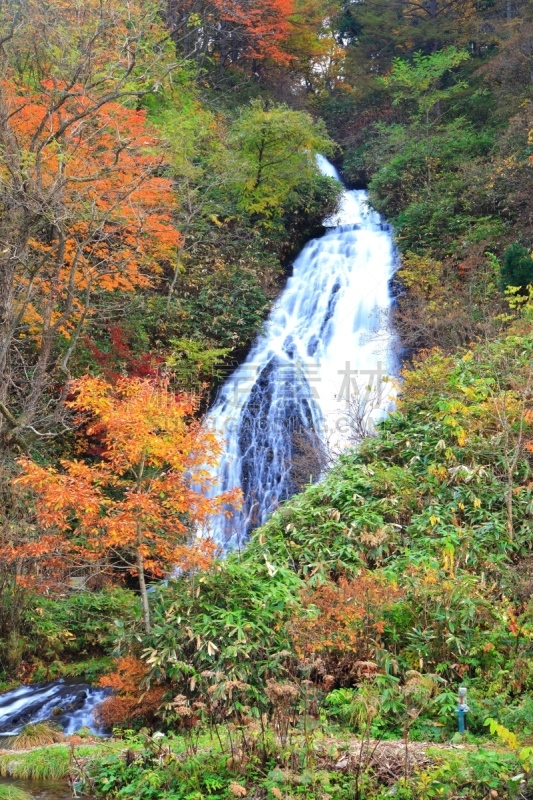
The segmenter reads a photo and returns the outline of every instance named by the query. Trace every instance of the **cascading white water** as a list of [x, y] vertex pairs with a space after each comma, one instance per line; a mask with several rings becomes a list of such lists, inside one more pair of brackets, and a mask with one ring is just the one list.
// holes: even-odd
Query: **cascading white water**
[[109, 690], [96, 688], [86, 684], [72, 683], [61, 679], [47, 684], [25, 685], [0, 696], [0, 736], [13, 736], [19, 733], [26, 724], [33, 724], [53, 719], [59, 724], [65, 734], [71, 734], [83, 728], [88, 728], [94, 733], [99, 733], [99, 727], [94, 717], [94, 713], [98, 706], [109, 694]]
[[[339, 445], [348, 426], [347, 414], [355, 392], [373, 384], [381, 398], [381, 409], [386, 410], [388, 392], [382, 392], [380, 382], [393, 368], [390, 337], [383, 324], [383, 314], [391, 305], [389, 282], [395, 270], [395, 255], [391, 233], [377, 213], [368, 208], [366, 191], [344, 191], [339, 213], [324, 223], [329, 229], [324, 236], [308, 243], [295, 262], [292, 275], [246, 360], [224, 384], [207, 421], [224, 440], [224, 451], [218, 468], [216, 493], [240, 486], [244, 497], [243, 510], [227, 517], [221, 515], [212, 523], [211, 536], [225, 549], [241, 545], [251, 529], [263, 523], [276, 506], [296, 491], [290, 469], [298, 436], [311, 434]], [[323, 173], [340, 181], [337, 171], [325, 158], [319, 156], [319, 167]]]

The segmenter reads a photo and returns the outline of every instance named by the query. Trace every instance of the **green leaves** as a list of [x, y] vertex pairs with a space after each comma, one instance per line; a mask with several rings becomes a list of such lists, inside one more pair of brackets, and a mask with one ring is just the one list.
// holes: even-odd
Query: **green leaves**
[[394, 58], [391, 73], [386, 77], [381, 79], [382, 85], [392, 91], [395, 105], [405, 101], [413, 103], [416, 109], [415, 117], [419, 118], [432, 112], [437, 104], [448, 100], [466, 87], [466, 82], [460, 81], [445, 87], [441, 84], [445, 75], [469, 59], [469, 55], [466, 51], [458, 50], [454, 47], [449, 47], [426, 56], [421, 52], [414, 53], [412, 63], [404, 59]]
[[290, 645], [285, 627], [298, 603], [300, 581], [294, 573], [282, 566], [269, 571], [265, 564], [232, 556], [202, 575], [198, 586], [193, 586], [186, 575], [159, 589], [153, 609], [154, 629], [151, 637], [145, 638], [146, 647], [145, 658], [151, 666], [154, 677], [167, 677], [185, 694], [193, 693], [202, 694], [208, 686], [227, 679], [245, 680], [252, 690], [263, 690], [265, 675], [284, 675], [286, 658], [290, 655]]
[[253, 100], [249, 107], [243, 110], [231, 128], [231, 138], [238, 152], [239, 164], [235, 182], [241, 206], [248, 213], [259, 214], [269, 217], [279, 212], [292, 190], [300, 184], [311, 182], [318, 173], [315, 157], [317, 153], [332, 154], [334, 147], [333, 142], [329, 139], [323, 121], [316, 122], [305, 112], [291, 110], [285, 105], [269, 105], [259, 100]]

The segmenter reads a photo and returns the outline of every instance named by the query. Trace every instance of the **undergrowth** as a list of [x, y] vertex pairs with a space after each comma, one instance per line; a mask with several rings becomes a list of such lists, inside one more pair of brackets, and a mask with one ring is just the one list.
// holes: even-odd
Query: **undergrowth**
[[51, 723], [41, 722], [34, 724], [26, 724], [19, 734], [4, 741], [5, 749], [18, 750], [25, 750], [50, 744], [61, 742], [64, 736], [61, 730], [56, 726]]
[[107, 753], [114, 748], [112, 743], [74, 746], [60, 744], [42, 747], [24, 752], [16, 752], [0, 753], [0, 776], [16, 779], [41, 781], [46, 780], [62, 780], [67, 778], [74, 766], [81, 760]]
[[25, 791], [15, 786], [10, 785], [6, 785], [0, 784], [0, 800], [32, 800], [32, 795]]

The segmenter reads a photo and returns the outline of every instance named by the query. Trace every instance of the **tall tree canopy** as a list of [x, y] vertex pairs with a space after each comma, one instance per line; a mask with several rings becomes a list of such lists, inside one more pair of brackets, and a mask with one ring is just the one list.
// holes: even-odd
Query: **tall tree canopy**
[[145, 287], [181, 243], [171, 217], [175, 201], [171, 183], [161, 172], [163, 153], [155, 148], [157, 136], [137, 106], [139, 97], [156, 89], [176, 66], [152, 2], [132, 4], [125, 1], [66, 3], [50, 0], [43, 3], [31, 1], [1, 5], [0, 28], [4, 33], [0, 51], [0, 146], [2, 153], [0, 179], [0, 397], [4, 428], [51, 427], [54, 414], [42, 408], [43, 395], [60, 370], [68, 376], [70, 358], [88, 317], [95, 306], [94, 295]]

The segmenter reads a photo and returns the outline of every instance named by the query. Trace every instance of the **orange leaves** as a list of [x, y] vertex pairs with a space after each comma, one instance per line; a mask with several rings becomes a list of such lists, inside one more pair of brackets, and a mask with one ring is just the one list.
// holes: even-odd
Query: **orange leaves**
[[87, 376], [71, 384], [76, 397], [68, 402], [69, 406], [83, 415], [89, 415], [90, 422], [86, 431], [90, 434], [101, 434], [105, 437], [106, 449], [105, 458], [117, 473], [135, 467], [143, 458], [147, 466], [169, 465], [173, 471], [152, 479], [160, 493], [170, 490], [174, 472], [182, 474], [204, 463], [214, 463], [219, 450], [216, 438], [191, 417], [196, 409], [196, 401], [190, 396], [176, 396], [169, 387], [168, 381], [162, 379], [153, 381], [139, 378], [120, 378], [114, 386], [100, 378]]
[[19, 95], [20, 88], [4, 80], [5, 103], [10, 107], [12, 129], [21, 151], [32, 153], [25, 168], [30, 179], [41, 184], [41, 191], [53, 192], [60, 184], [63, 213], [71, 222], [65, 239], [44, 243], [34, 237], [28, 242], [36, 254], [46, 249], [52, 261], [61, 246], [61, 271], [53, 289], [48, 275], [44, 274], [42, 289], [67, 292], [72, 269], [76, 263], [74, 279], [76, 288], [82, 292], [89, 284], [110, 291], [116, 290], [129, 291], [140, 285], [147, 285], [149, 275], [158, 261], [170, 259], [182, 240], [173, 226], [171, 214], [176, 203], [170, 180], [156, 176], [163, 159], [153, 151], [157, 141], [147, 125], [145, 112], [130, 109], [116, 102], [108, 102], [98, 107], [80, 85], [56, 112], [46, 91], [33, 92], [25, 86], [23, 97]]
[[232, 66], [254, 65], [256, 70], [258, 61], [270, 60], [282, 64], [288, 64], [292, 59], [287, 47], [291, 35], [295, 30], [292, 18], [295, 12], [295, 0], [204, 0], [200, 2], [189, 0], [170, 0], [170, 13], [173, 18], [177, 42], [193, 55], [197, 49], [203, 49], [202, 41], [209, 31], [209, 51], [223, 69]]
[[84, 422], [86, 435], [101, 440], [101, 458], [93, 463], [71, 460], [62, 460], [60, 469], [44, 468], [28, 460], [21, 461], [22, 473], [18, 480], [20, 485], [33, 491], [38, 499], [36, 513], [39, 523], [46, 531], [55, 532], [61, 547], [77, 557], [95, 561], [113, 554], [133, 572], [137, 571], [138, 557], [152, 574], [159, 575], [176, 565], [186, 568], [206, 566], [214, 553], [212, 543], [194, 540], [193, 528], [218, 511], [219, 504], [237, 501], [233, 493], [211, 499], [207, 495], [212, 479], [204, 466], [215, 463], [219, 448], [215, 437], [190, 416], [197, 408], [192, 397], [175, 395], [165, 380], [153, 381], [137, 378], [121, 378], [113, 386], [100, 378], [87, 376], [72, 384], [74, 397], [68, 403], [79, 415], [79, 421]]
[[101, 678], [99, 682], [101, 686], [112, 690], [116, 694], [106, 699], [97, 712], [101, 722], [109, 728], [131, 722], [132, 719], [139, 719], [150, 720], [161, 704], [165, 689], [159, 686], [152, 686], [147, 689], [144, 685], [148, 669], [145, 663], [133, 656], [125, 656], [117, 659], [112, 673]]
[[[2, 293], [15, 298], [4, 329], [14, 331], [13, 338], [27, 339], [42, 349], [43, 374], [57, 351], [52, 340], [78, 338], [83, 325], [95, 310], [94, 294], [125, 292], [148, 287], [174, 258], [182, 239], [173, 222], [176, 199], [171, 180], [164, 176], [164, 154], [155, 132], [147, 122], [146, 113], [132, 102], [152, 73], [145, 59], [159, 60], [161, 47], [151, 55], [147, 40], [157, 35], [151, 10], [120, 0], [63, 7], [54, 0], [40, 3], [30, 0], [24, 18], [6, 47], [4, 75], [0, 83], [0, 164], [1, 206], [7, 213], [3, 223], [3, 237], [8, 246], [1, 253], [10, 266], [0, 265]], [[31, 75], [19, 65], [28, 61], [28, 52], [33, 65]], [[8, 255], [12, 248], [19, 254], [11, 266]], [[10, 10], [0, 9], [0, 26]]]
[[247, 47], [247, 56], [261, 59], [270, 58], [279, 63], [286, 63], [290, 62], [290, 57], [282, 46], [290, 36], [292, 29], [290, 18], [294, 11], [294, 5], [293, 0], [261, 0], [252, 4], [244, 0], [227, 2], [227, 0], [214, 0], [213, 5], [217, 8], [222, 20], [235, 24], [246, 32], [248, 38]]
[[71, 528], [74, 513], [82, 515], [88, 528], [97, 524], [100, 510], [103, 500], [100, 489], [95, 482], [95, 477], [87, 465], [76, 461], [62, 461], [63, 470], [59, 472], [51, 468], [44, 468], [29, 459], [23, 459], [19, 462], [22, 468], [22, 475], [16, 480], [23, 487], [32, 489], [40, 498], [38, 517], [39, 521], [46, 529], [55, 528], [63, 532]]
[[327, 583], [305, 591], [302, 598], [307, 615], [294, 620], [290, 630], [296, 652], [302, 660], [312, 662], [318, 659], [326, 672], [341, 677], [343, 673], [351, 674], [355, 661], [368, 660], [374, 656], [378, 641], [385, 628], [383, 613], [402, 596], [400, 590], [379, 575], [364, 572], [352, 579], [341, 578], [337, 584]]

